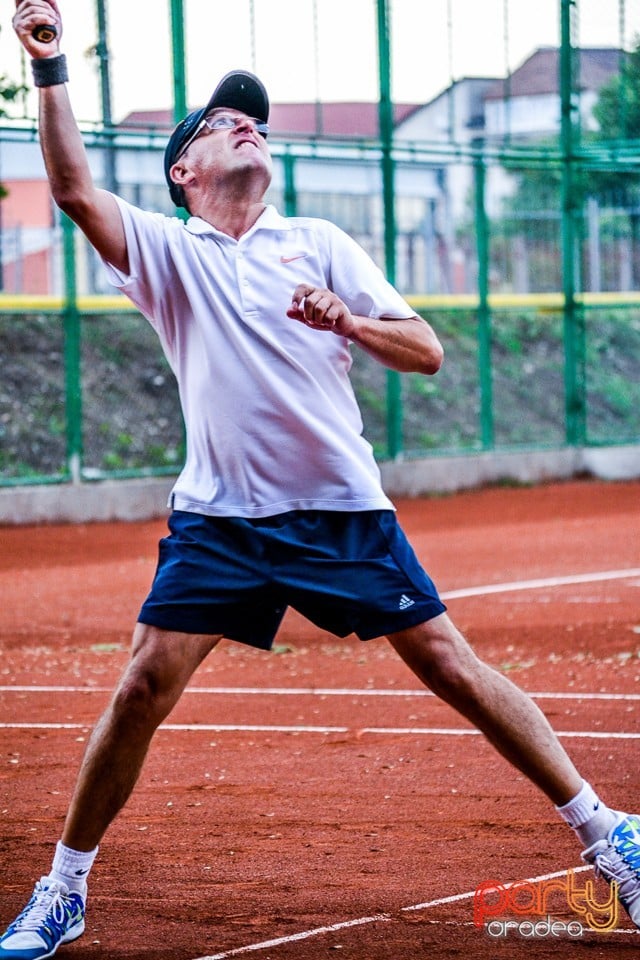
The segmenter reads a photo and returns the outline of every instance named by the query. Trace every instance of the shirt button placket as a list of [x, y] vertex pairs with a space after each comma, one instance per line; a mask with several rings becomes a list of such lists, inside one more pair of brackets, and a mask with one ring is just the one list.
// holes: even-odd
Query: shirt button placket
[[250, 300], [250, 282], [246, 275], [246, 263], [242, 249], [238, 247], [236, 258], [236, 266], [238, 290], [245, 310], [251, 307]]

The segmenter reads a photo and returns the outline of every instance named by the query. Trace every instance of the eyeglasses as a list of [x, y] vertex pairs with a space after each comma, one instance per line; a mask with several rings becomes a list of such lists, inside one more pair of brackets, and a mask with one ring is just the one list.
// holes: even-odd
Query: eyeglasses
[[204, 117], [197, 126], [194, 132], [182, 147], [176, 157], [174, 163], [182, 156], [197, 137], [201, 134], [205, 127], [212, 131], [225, 129], [230, 130], [242, 125], [250, 125], [254, 131], [266, 138], [269, 131], [269, 126], [266, 122], [247, 116], [233, 116], [229, 114], [219, 114], [214, 116]]
[[269, 131], [269, 125], [265, 122], [259, 120], [255, 118], [244, 116], [234, 116], [226, 114], [220, 114], [210, 117], [205, 117], [202, 122], [211, 130], [222, 129], [232, 129], [242, 124], [249, 123], [257, 133], [266, 136]]

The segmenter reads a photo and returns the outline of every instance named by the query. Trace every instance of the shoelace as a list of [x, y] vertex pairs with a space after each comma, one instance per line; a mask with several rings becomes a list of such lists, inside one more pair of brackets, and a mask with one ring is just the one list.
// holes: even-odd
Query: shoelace
[[43, 925], [50, 915], [57, 924], [63, 924], [65, 917], [65, 895], [62, 889], [56, 885], [45, 887], [38, 883], [31, 901], [27, 905], [13, 925], [15, 930], [36, 930]]
[[625, 840], [614, 846], [610, 845], [607, 851], [599, 855], [596, 860], [596, 873], [603, 875], [606, 879], [616, 881], [618, 885], [619, 896], [625, 902], [629, 904], [633, 903], [640, 898], [640, 847], [636, 844]]

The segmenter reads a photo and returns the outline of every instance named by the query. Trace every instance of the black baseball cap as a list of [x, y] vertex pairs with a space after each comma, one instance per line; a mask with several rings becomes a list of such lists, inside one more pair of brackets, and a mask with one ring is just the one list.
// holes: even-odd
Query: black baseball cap
[[216, 107], [226, 107], [237, 110], [260, 121], [267, 122], [269, 113], [269, 101], [266, 89], [260, 80], [253, 74], [247, 71], [237, 70], [226, 74], [218, 84], [206, 106], [191, 113], [177, 125], [170, 138], [164, 153], [164, 170], [171, 197], [176, 206], [184, 206], [184, 198], [182, 188], [171, 180], [170, 170], [183, 146], [189, 139], [203, 118]]

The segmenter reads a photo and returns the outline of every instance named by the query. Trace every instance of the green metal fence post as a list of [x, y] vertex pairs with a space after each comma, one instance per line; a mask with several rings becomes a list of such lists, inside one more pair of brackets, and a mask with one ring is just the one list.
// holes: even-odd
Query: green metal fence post
[[170, 0], [173, 73], [173, 113], [174, 123], [178, 124], [187, 114], [185, 50], [184, 9], [183, 0]]
[[[395, 174], [393, 154], [393, 107], [391, 95], [390, 34], [390, 0], [377, 0], [377, 21], [379, 73], [379, 119], [381, 150], [381, 167], [383, 188], [384, 238], [386, 276], [393, 285], [396, 281], [396, 233], [395, 210]], [[398, 372], [389, 370], [387, 374], [387, 446], [389, 458], [394, 459], [399, 458], [403, 448], [403, 423], [401, 381]]]
[[562, 262], [564, 309], [565, 392], [566, 440], [569, 445], [579, 445], [584, 443], [586, 432], [585, 341], [584, 316], [576, 301], [577, 272], [576, 255], [576, 209], [578, 202], [574, 172], [575, 156], [576, 124], [574, 90], [574, 51], [572, 41], [572, 10], [575, 6], [575, 0], [561, 0], [560, 98], [561, 102], [562, 218]]
[[479, 152], [474, 161], [476, 244], [478, 267], [478, 360], [480, 395], [480, 417], [481, 441], [483, 449], [492, 449], [494, 445], [494, 431], [492, 373], [492, 320], [488, 297], [489, 289], [489, 233], [485, 202], [486, 171], [484, 157]]
[[[188, 108], [186, 88], [187, 84], [186, 73], [185, 48], [184, 13], [184, 5], [183, 0], [170, 0], [171, 33], [172, 43], [173, 89], [173, 120], [176, 125], [186, 117]], [[177, 211], [177, 215], [186, 221], [189, 213], [181, 206]]]
[[101, 93], [102, 119], [103, 129], [108, 138], [103, 153], [104, 161], [104, 181], [106, 189], [114, 193], [118, 192], [116, 153], [114, 149], [111, 97], [110, 58], [108, 39], [107, 10], [105, 0], [97, 0], [96, 8], [98, 31], [98, 41], [96, 47], [96, 53], [99, 61]]
[[295, 182], [295, 160], [291, 150], [287, 147], [282, 157], [284, 180], [284, 207], [285, 215], [289, 217], [293, 217], [297, 215], [297, 196]]
[[82, 407], [80, 315], [77, 304], [76, 268], [74, 239], [75, 231], [74, 224], [66, 215], [62, 214], [62, 229], [64, 276], [64, 304], [62, 314], [64, 341], [65, 400], [67, 457], [68, 470], [73, 483], [81, 482], [82, 460]]
[[[171, 33], [172, 41], [173, 91], [173, 118], [176, 125], [186, 117], [188, 109], [187, 102], [187, 81], [186, 70], [185, 25], [184, 4], [183, 0], [170, 0]], [[180, 206], [177, 211], [177, 215], [185, 221], [189, 218], [188, 211]], [[186, 432], [183, 424], [182, 439], [182, 454], [184, 457], [186, 450]]]

